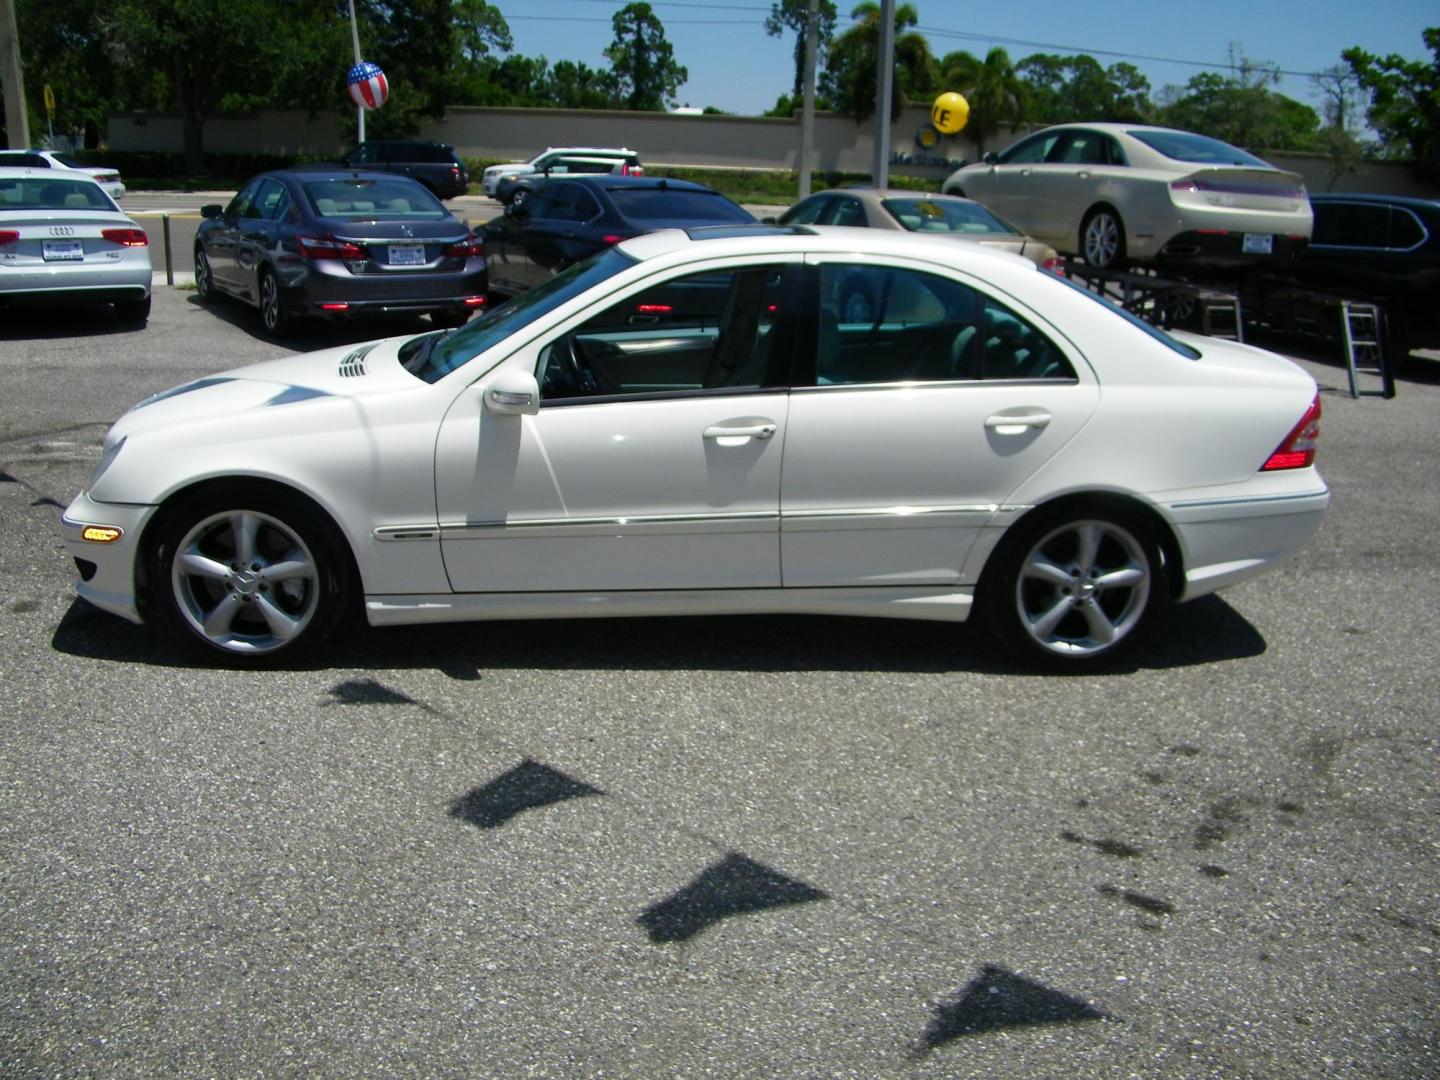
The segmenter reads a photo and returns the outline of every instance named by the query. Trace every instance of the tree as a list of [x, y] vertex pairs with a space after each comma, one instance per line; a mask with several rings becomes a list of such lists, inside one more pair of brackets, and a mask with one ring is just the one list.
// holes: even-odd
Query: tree
[[[881, 9], [873, 0], [864, 0], [851, 11], [851, 18], [857, 21], [833, 41], [829, 50], [820, 90], [833, 104], [861, 120], [875, 112]], [[895, 8], [894, 69], [892, 87], [892, 120], [897, 119], [905, 103], [930, 95], [936, 84], [936, 66], [927, 41], [921, 34], [908, 30], [918, 23], [918, 13], [912, 4], [902, 3]]]
[[1242, 58], [1232, 76], [1205, 71], [1192, 77], [1183, 88], [1170, 86], [1162, 94], [1162, 105], [1157, 118], [1161, 124], [1205, 134], [1242, 147], [1258, 150], [1313, 150], [1321, 119], [1312, 108], [1269, 89], [1280, 80], [1277, 65]]
[[1369, 96], [1368, 121], [1379, 135], [1382, 152], [1389, 157], [1409, 157], [1414, 160], [1418, 175], [1433, 182], [1440, 181], [1440, 26], [1423, 30], [1422, 39], [1435, 58], [1431, 61], [1411, 61], [1394, 54], [1379, 58], [1357, 47], [1345, 50], [1342, 55]]
[[[775, 0], [764, 24], [767, 34], [774, 37], [782, 36], [788, 29], [795, 33], [794, 58], [794, 79], [791, 97], [798, 102], [803, 96], [804, 67], [808, 13], [808, 0]], [[838, 16], [834, 0], [819, 0], [817, 7], [817, 57], [822, 56], [833, 36]]]
[[1002, 124], [1019, 125], [1029, 118], [1029, 99], [1027, 87], [1004, 49], [996, 46], [990, 50], [983, 61], [964, 50], [949, 54], [941, 61], [942, 85], [947, 89], [957, 89], [967, 100], [971, 109], [967, 130], [976, 143], [978, 152], [983, 156], [987, 139], [996, 134]]
[[619, 98], [627, 109], [641, 111], [664, 111], [667, 100], [673, 102], [678, 89], [688, 78], [688, 70], [674, 61], [672, 46], [665, 38], [663, 25], [648, 3], [638, 0], [629, 4], [613, 16], [614, 40], [605, 51]]
[[1149, 97], [1150, 86], [1147, 79], [1130, 63], [1116, 63], [1105, 69], [1090, 55], [1061, 56], [1052, 54], [1034, 54], [1021, 60], [1014, 69], [1024, 82], [1029, 104], [1028, 120], [1045, 124], [1100, 121], [1141, 122], [1153, 109]]

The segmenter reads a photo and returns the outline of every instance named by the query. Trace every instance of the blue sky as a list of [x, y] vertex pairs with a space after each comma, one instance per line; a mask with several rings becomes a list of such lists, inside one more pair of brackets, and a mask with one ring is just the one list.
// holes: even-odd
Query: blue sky
[[[1420, 37], [1423, 27], [1440, 25], [1440, 6], [1433, 0], [1304, 0], [1204, 0], [1192, 4], [1150, 0], [1108, 0], [1102, 4], [1075, 0], [1022, 0], [1016, 3], [984, 4], [952, 0], [911, 0], [919, 14], [919, 24], [937, 55], [963, 48], [980, 55], [999, 44], [1016, 60], [1035, 52], [1089, 52], [1104, 64], [1126, 59], [1147, 74], [1153, 93], [1205, 69], [1224, 70], [1233, 45], [1237, 54], [1275, 63], [1288, 72], [1312, 73], [1340, 63], [1340, 51], [1354, 44], [1381, 55], [1397, 53], [1413, 61], [1430, 57]], [[771, 6], [767, 0], [650, 0], [689, 78], [678, 94], [681, 103], [747, 114], [763, 113], [792, 83], [791, 39], [767, 37], [762, 24]], [[613, 37], [609, 18], [626, 0], [492, 0], [509, 21], [517, 52], [604, 66], [603, 51]], [[1304, 75], [1289, 75], [1278, 90], [1310, 105], [1316, 104]], [[843, 29], [854, 0], [837, 0]], [[1101, 56], [1100, 49], [1127, 55]]]

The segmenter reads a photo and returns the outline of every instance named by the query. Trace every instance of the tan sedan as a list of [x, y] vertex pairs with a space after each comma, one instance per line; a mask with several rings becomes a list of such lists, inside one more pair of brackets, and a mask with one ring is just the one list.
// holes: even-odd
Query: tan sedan
[[1288, 258], [1305, 246], [1312, 232], [1312, 213], [1303, 179], [1298, 174], [1276, 169], [1257, 157], [1217, 139], [1173, 129], [1120, 123], [1054, 125], [1032, 134], [997, 155], [987, 154], [982, 162], [959, 169], [944, 182], [945, 192], [974, 198], [1017, 223], [1026, 232], [1099, 268], [1118, 269], [1132, 261], [1180, 266], [1232, 267]]
[[1027, 235], [1004, 218], [974, 200], [956, 196], [928, 194], [907, 190], [856, 187], [819, 192], [797, 203], [778, 218], [778, 223], [866, 227], [931, 234], [945, 234], [1023, 255], [1043, 268], [1063, 273], [1063, 264], [1054, 248]]

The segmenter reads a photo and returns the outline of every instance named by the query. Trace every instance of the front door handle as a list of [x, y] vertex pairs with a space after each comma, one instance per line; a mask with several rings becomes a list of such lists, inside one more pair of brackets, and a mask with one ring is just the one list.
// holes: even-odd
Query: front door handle
[[716, 441], [719, 446], [735, 446], [742, 445], [750, 439], [768, 440], [776, 433], [778, 425], [771, 420], [757, 420], [755, 421], [738, 421], [724, 422], [707, 427], [703, 433], [704, 439]]
[[999, 413], [988, 416], [984, 422], [986, 429], [1001, 435], [1015, 435], [1022, 434], [1029, 429], [1042, 429], [1049, 425], [1053, 418], [1052, 414], [1042, 409], [1030, 409]]

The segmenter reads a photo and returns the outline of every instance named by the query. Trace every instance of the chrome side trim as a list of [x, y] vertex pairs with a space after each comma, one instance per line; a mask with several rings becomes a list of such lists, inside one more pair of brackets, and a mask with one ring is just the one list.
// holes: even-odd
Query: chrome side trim
[[402, 525], [378, 527], [371, 533], [377, 541], [452, 540], [522, 534], [530, 531], [632, 528], [638, 526], [736, 525], [751, 522], [815, 521], [849, 519], [872, 519], [935, 518], [948, 515], [1014, 513], [1031, 509], [1028, 505], [986, 503], [936, 506], [902, 506], [796, 510], [792, 511], [750, 511], [704, 514], [608, 516], [526, 519], [513, 521], [445, 522], [435, 525]]
[[1329, 493], [1325, 491], [1311, 491], [1310, 492], [1275, 495], [1248, 496], [1175, 502], [1168, 505], [1173, 509], [1186, 509], [1242, 505], [1308, 501]]
[[811, 385], [796, 385], [791, 390], [791, 394], [835, 393], [865, 391], [899, 391], [932, 388], [1034, 386], [1079, 386], [1079, 379], [1075, 377], [1060, 378], [1008, 379], [994, 379], [918, 380], [887, 382], [834, 383]]
[[387, 526], [374, 528], [372, 534], [377, 541], [385, 542], [413, 540], [435, 540], [440, 538], [440, 528], [434, 525], [418, 525], [414, 526]]
[[794, 510], [781, 512], [782, 519], [810, 519], [868, 517], [895, 517], [899, 518], [950, 514], [975, 513], [993, 514], [1004, 508], [996, 504], [972, 504], [968, 505], [933, 506], [900, 506], [865, 508]]

